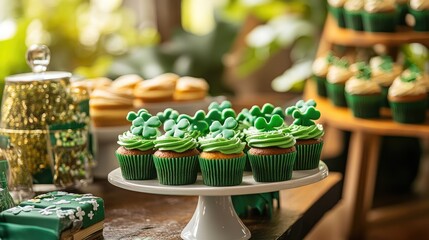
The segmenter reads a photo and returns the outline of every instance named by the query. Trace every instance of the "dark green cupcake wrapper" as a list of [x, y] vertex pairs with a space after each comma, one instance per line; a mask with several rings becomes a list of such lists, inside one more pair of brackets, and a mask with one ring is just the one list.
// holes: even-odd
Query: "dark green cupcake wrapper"
[[373, 13], [363, 12], [363, 17], [362, 15], [364, 30], [368, 32], [395, 32], [397, 23], [397, 17], [398, 19], [397, 13], [395, 10], [394, 12], [384, 13]]
[[406, 3], [402, 4], [397, 4], [396, 7], [398, 14], [398, 24], [401, 25], [407, 25], [406, 22], [406, 15], [407, 15], [409, 11], [408, 10], [408, 4]]
[[344, 16], [344, 8], [342, 7], [337, 7], [329, 6], [329, 11], [335, 19], [337, 23], [337, 25], [341, 28], [345, 28], [346, 26]]
[[429, 10], [422, 11], [418, 11], [411, 8], [409, 8], [409, 12], [414, 16], [415, 20], [415, 24], [413, 28], [416, 31], [429, 31]]
[[295, 145], [297, 152], [296, 158], [293, 169], [296, 170], [305, 170], [314, 169], [318, 167], [323, 146], [323, 141], [313, 144], [297, 144]]
[[241, 184], [246, 160], [246, 156], [244, 155], [238, 158], [224, 159], [207, 159], [199, 157], [199, 161], [201, 168], [202, 175], [204, 184], [210, 186], [232, 186]]
[[426, 99], [414, 102], [390, 102], [391, 109], [392, 113], [392, 117], [394, 121], [401, 123], [421, 123], [425, 122], [426, 118], [427, 99]]
[[364, 28], [363, 27], [362, 12], [360, 11], [349, 11], [345, 10], [344, 16], [345, 14], [345, 19], [346, 27], [357, 31], [363, 31]]
[[258, 182], [274, 182], [290, 180], [292, 177], [293, 168], [296, 158], [297, 151], [294, 151], [286, 154], [270, 155], [253, 155], [248, 153], [249, 158], [252, 168], [253, 178]]
[[327, 93], [328, 97], [335, 106], [343, 107], [347, 107], [347, 103], [345, 97], [345, 85], [343, 84], [339, 84], [327, 82], [326, 84], [327, 88]]
[[380, 116], [380, 111], [381, 101], [382, 97], [381, 94], [368, 96], [353, 95], [346, 93], [346, 96], [347, 104], [351, 109], [354, 116], [358, 118], [379, 118]]
[[127, 180], [143, 180], [154, 179], [157, 177], [155, 167], [152, 156], [152, 154], [140, 155], [125, 155], [115, 152], [122, 174], [123, 178]]
[[388, 99], [388, 93], [389, 87], [383, 86], [381, 86], [381, 96], [382, 94], [381, 101], [381, 106], [384, 107], [390, 108], [389, 102]]
[[197, 173], [198, 156], [196, 155], [194, 156], [174, 158], [162, 158], [155, 156], [153, 156], [154, 161], [156, 170], [160, 184], [167, 185], [184, 185], [196, 183]]
[[313, 74], [313, 78], [316, 83], [317, 89], [317, 94], [322, 97], [327, 97], [326, 82], [326, 77], [322, 77], [314, 75]]

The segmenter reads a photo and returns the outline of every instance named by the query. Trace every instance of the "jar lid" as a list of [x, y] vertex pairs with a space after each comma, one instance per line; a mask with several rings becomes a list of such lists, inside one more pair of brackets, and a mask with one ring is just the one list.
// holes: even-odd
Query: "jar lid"
[[33, 45], [26, 51], [26, 59], [27, 63], [32, 70], [32, 73], [28, 73], [18, 74], [6, 77], [6, 81], [11, 82], [28, 82], [33, 81], [52, 80], [68, 78], [68, 79], [73, 75], [69, 72], [55, 71], [46, 71], [47, 68], [50, 62], [50, 51], [48, 47], [44, 45]]

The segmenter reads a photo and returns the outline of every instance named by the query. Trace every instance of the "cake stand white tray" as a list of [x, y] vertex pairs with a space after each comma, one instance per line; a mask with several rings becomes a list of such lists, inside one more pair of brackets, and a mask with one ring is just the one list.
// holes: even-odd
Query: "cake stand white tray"
[[121, 188], [133, 191], [155, 194], [172, 195], [186, 195], [199, 196], [197, 207], [191, 220], [183, 230], [181, 234], [182, 238], [188, 240], [216, 240], [220, 239], [225, 240], [248, 239], [252, 236], [250, 232], [237, 215], [233, 207], [231, 199], [231, 195], [240, 195], [270, 192], [299, 187], [320, 181], [328, 176], [328, 169], [325, 163], [320, 161], [318, 169], [299, 171], [294, 171], [291, 180], [279, 182], [267, 183], [261, 183], [255, 182], [250, 172], [244, 172], [243, 181], [239, 186], [221, 187], [212, 187], [204, 185], [200, 174], [195, 184], [178, 186], [170, 186], [162, 185], [156, 180], [148, 180], [132, 181], [123, 179], [120, 168], [116, 169], [109, 173], [108, 180], [111, 184]]

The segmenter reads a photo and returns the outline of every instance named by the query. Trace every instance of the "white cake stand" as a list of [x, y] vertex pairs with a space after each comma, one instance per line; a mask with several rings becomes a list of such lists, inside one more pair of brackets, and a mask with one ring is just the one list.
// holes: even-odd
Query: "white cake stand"
[[252, 236], [250, 232], [237, 215], [233, 207], [231, 199], [231, 195], [239, 195], [278, 191], [284, 189], [294, 188], [314, 183], [328, 177], [328, 168], [321, 160], [318, 169], [299, 171], [294, 171], [291, 180], [281, 182], [265, 183], [261, 183], [255, 182], [250, 172], [245, 172], [242, 184], [237, 186], [225, 187], [212, 187], [204, 185], [201, 176], [198, 176], [196, 183], [191, 185], [173, 186], [162, 185], [156, 180], [129, 181], [123, 179], [120, 168], [116, 169], [109, 173], [108, 177], [108, 181], [115, 186], [132, 191], [168, 195], [184, 195], [199, 196], [197, 207], [191, 220], [183, 230], [181, 234], [182, 238], [188, 240], [216, 240], [221, 239], [225, 240], [248, 239]]

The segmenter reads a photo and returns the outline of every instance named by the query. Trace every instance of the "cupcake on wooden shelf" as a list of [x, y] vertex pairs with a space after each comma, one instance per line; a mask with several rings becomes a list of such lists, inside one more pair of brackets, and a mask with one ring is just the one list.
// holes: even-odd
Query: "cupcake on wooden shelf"
[[427, 97], [426, 88], [417, 82], [418, 74], [412, 72], [406, 76], [401, 76], [396, 78], [390, 88], [388, 94], [388, 99], [391, 107], [393, 120], [397, 122], [404, 123], [422, 123], [426, 120]]
[[372, 75], [372, 80], [380, 85], [382, 93], [381, 106], [384, 107], [389, 107], [389, 104], [387, 98], [389, 88], [395, 79], [401, 74], [402, 70], [402, 66], [393, 62], [392, 58], [389, 56], [377, 56], [370, 59], [370, 64]]
[[363, 20], [364, 30], [368, 32], [395, 32], [397, 23], [397, 17], [396, 4], [395, 0], [366, 0], [364, 7]]
[[327, 96], [326, 87], [326, 79], [329, 68], [332, 65], [335, 58], [331, 51], [325, 55], [317, 58], [313, 63], [312, 68], [313, 74], [313, 78], [316, 82], [317, 86], [317, 94], [320, 96], [325, 97]]
[[328, 7], [329, 11], [335, 19], [339, 27], [344, 28], [346, 27], [344, 16], [344, 8], [345, 0], [328, 0]]
[[402, 76], [407, 76], [413, 73], [416, 74], [416, 83], [424, 87], [428, 96], [428, 101], [427, 106], [429, 109], [429, 74], [424, 72], [418, 67], [416, 65], [412, 65], [402, 73]]
[[352, 77], [346, 82], [345, 91], [346, 96], [347, 104], [351, 109], [354, 116], [360, 118], [380, 118], [380, 110], [382, 97], [380, 85], [374, 81], [371, 77], [371, 71], [369, 67], [363, 62], [358, 63], [358, 73]]
[[154, 142], [155, 138], [160, 134], [158, 128], [161, 124], [158, 117], [150, 115], [145, 109], [141, 109], [137, 113], [133, 112], [128, 113], [127, 118], [128, 121], [132, 122], [130, 130], [118, 136], [118, 143], [120, 146], [115, 153], [119, 163], [123, 178], [129, 180], [144, 180], [156, 178], [156, 172], [152, 157], [154, 150], [155, 143]]
[[235, 129], [237, 128], [238, 124], [236, 120], [232, 117], [228, 117], [222, 125], [219, 121], [214, 121], [210, 126], [210, 131], [208, 135], [200, 138], [198, 141], [200, 145], [201, 152], [199, 156], [199, 160], [204, 184], [211, 186], [232, 186], [241, 184], [246, 158], [245, 152], [243, 152], [245, 145], [241, 140]]
[[363, 26], [362, 17], [364, 4], [364, 0], [347, 0], [345, 3], [344, 7], [344, 11], [346, 27], [357, 31], [363, 31]]
[[320, 118], [321, 114], [316, 108], [316, 102], [311, 99], [306, 102], [302, 100], [298, 101], [295, 106], [288, 107], [286, 110], [286, 114], [292, 116], [295, 120], [288, 128], [286, 131], [290, 133], [295, 138], [296, 142], [295, 146], [297, 151], [296, 158], [293, 169], [296, 170], [306, 170], [318, 168], [323, 145], [323, 139], [324, 133], [323, 126], [314, 122], [316, 120]]
[[410, 0], [409, 9], [408, 7], [409, 12], [412, 16], [409, 21], [411, 26], [413, 26], [414, 31], [429, 31], [429, 1], [425, 0]]
[[333, 65], [329, 69], [327, 76], [327, 93], [328, 97], [333, 104], [333, 105], [341, 107], [346, 107], [347, 105], [345, 97], [345, 82], [354, 74], [350, 70], [348, 61], [344, 59], [338, 59], [333, 62]]

